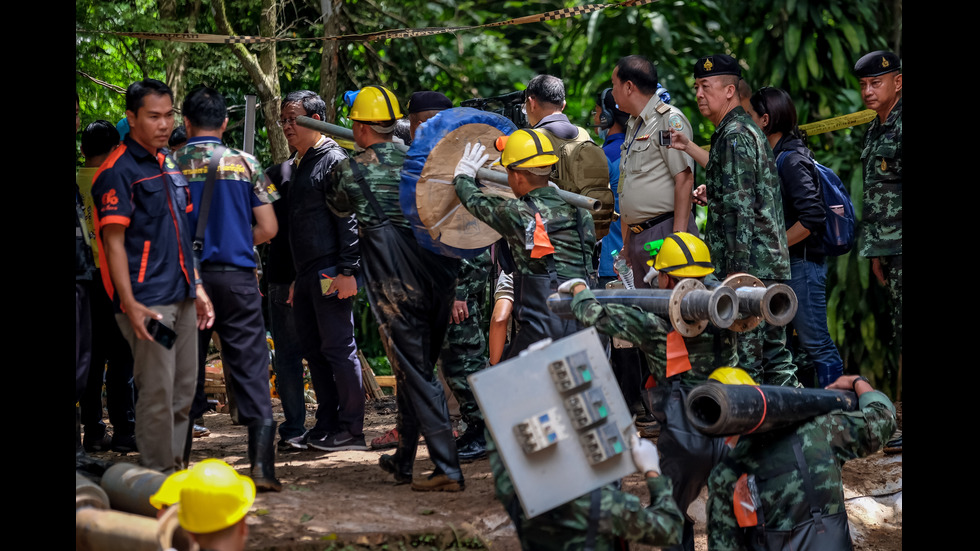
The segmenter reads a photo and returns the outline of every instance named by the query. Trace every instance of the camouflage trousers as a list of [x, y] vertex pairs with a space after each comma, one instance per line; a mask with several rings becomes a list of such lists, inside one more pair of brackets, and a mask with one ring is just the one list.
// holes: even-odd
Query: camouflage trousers
[[897, 255], [878, 257], [886, 283], [886, 287], [890, 297], [893, 324], [892, 325], [892, 333], [894, 341], [900, 353], [902, 349], [902, 279], [903, 272], [902, 264], [902, 254]]
[[738, 367], [743, 368], [757, 384], [800, 387], [796, 374], [797, 368], [793, 361], [793, 356], [787, 344], [787, 335], [785, 327], [771, 325], [763, 321], [754, 329], [737, 334]]
[[460, 324], [450, 323], [446, 339], [440, 354], [439, 362], [446, 381], [457, 401], [463, 421], [470, 425], [475, 421], [481, 427], [484, 417], [478, 406], [467, 379], [468, 376], [485, 368], [487, 364], [487, 339], [482, 327], [482, 314], [481, 305], [476, 296], [468, 296], [467, 301], [469, 316]]

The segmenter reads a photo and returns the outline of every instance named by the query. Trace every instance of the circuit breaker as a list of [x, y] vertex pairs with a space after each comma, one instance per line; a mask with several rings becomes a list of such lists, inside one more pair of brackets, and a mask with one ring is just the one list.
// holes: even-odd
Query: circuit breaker
[[519, 356], [470, 376], [470, 383], [525, 512], [529, 519], [635, 472], [635, 467], [628, 451], [629, 433], [635, 431], [632, 418], [607, 359], [597, 332], [590, 328], [553, 342], [537, 345]]

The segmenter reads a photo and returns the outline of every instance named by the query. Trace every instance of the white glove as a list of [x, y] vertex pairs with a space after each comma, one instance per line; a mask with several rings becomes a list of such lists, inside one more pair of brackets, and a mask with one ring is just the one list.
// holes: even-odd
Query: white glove
[[661, 474], [660, 461], [659, 454], [656, 446], [650, 441], [645, 439], [641, 439], [634, 433], [631, 437], [631, 452], [635, 465], [640, 473], [645, 473], [651, 471]]
[[462, 174], [475, 178], [477, 171], [489, 160], [489, 155], [485, 153], [486, 147], [478, 143], [474, 144], [468, 142], [465, 147], [463, 155], [458, 164], [454, 172], [454, 178]]
[[582, 284], [588, 287], [587, 283], [584, 279], [580, 278], [574, 278], [564, 282], [559, 286], [557, 290], [559, 294], [573, 294], [573, 289], [577, 284]]

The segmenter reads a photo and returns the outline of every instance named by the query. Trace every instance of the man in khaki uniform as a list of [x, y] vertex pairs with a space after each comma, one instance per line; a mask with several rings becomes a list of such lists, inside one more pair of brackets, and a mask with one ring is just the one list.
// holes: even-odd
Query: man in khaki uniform
[[649, 287], [641, 278], [647, 270], [648, 253], [643, 249], [643, 245], [679, 231], [699, 235], [692, 212], [693, 162], [691, 158], [667, 147], [659, 146], [659, 131], [672, 128], [690, 137], [694, 135], [690, 123], [680, 110], [663, 102], [656, 94], [658, 77], [656, 68], [652, 62], [639, 55], [632, 55], [620, 59], [612, 73], [612, 92], [619, 109], [631, 115], [628, 121], [620, 164], [620, 209], [624, 246], [630, 266], [639, 275], [633, 279], [638, 288]]

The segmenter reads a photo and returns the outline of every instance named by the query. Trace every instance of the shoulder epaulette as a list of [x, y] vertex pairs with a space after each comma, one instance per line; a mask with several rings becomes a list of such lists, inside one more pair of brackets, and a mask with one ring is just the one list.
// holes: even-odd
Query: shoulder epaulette
[[669, 105], [665, 103], [661, 102], [655, 109], [659, 114], [664, 115], [670, 111], [670, 105]]

